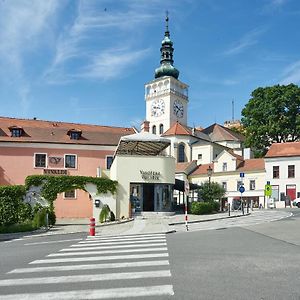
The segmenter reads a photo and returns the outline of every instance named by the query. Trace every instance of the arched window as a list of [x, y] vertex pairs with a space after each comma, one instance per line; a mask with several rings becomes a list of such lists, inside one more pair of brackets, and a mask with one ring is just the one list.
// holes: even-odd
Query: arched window
[[159, 129], [159, 134], [163, 134], [164, 130], [164, 128], [163, 124], [160, 124]]
[[178, 149], [178, 162], [185, 162], [185, 145], [183, 144], [179, 144]]
[[154, 124], [152, 127], [152, 133], [155, 134], [156, 134], [156, 126]]

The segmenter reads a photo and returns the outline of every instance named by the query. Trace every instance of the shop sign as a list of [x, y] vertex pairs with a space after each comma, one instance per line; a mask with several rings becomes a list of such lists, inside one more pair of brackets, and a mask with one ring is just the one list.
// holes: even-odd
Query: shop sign
[[140, 172], [142, 179], [147, 180], [160, 180], [161, 174], [160, 172], [154, 171], [146, 171], [140, 170]]
[[67, 170], [63, 169], [44, 169], [44, 175], [68, 175]]

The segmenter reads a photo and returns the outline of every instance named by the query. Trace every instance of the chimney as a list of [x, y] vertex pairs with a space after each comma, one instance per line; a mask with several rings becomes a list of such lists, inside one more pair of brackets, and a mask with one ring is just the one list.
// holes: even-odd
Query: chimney
[[149, 127], [150, 122], [145, 120], [141, 125], [141, 131], [144, 132], [149, 132], [150, 125]]

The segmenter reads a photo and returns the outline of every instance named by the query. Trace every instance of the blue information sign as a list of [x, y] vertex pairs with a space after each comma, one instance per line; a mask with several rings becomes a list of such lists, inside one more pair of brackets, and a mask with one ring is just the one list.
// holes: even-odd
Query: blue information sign
[[245, 191], [245, 190], [244, 186], [240, 186], [239, 189], [240, 193], [244, 193]]
[[244, 178], [245, 173], [241, 172], [243, 173], [240, 173], [240, 178]]

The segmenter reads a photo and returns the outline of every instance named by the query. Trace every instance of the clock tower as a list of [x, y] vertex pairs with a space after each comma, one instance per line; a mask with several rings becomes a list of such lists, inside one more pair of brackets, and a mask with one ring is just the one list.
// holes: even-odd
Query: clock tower
[[184, 125], [187, 125], [187, 115], [188, 93], [188, 85], [178, 80], [179, 72], [173, 65], [173, 43], [170, 38], [170, 33], [168, 27], [169, 18], [167, 13], [166, 18], [166, 28], [164, 38], [162, 41], [162, 45], [160, 49], [161, 54], [160, 67], [155, 70], [155, 79], [145, 84], [146, 116], [146, 120], [149, 121], [150, 132], [159, 135], [166, 131], [177, 121]]

